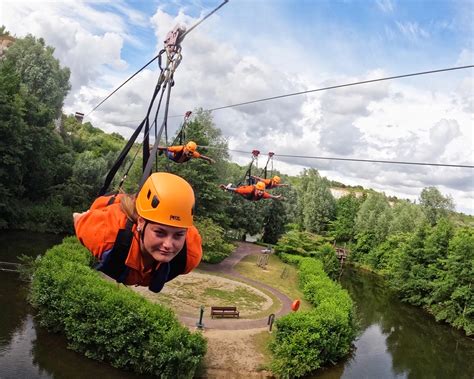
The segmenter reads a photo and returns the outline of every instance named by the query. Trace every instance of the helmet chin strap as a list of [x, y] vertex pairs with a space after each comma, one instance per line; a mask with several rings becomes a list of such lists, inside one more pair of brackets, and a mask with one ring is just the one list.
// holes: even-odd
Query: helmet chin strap
[[142, 243], [143, 245], [144, 241], [144, 237], [145, 229], [149, 222], [145, 219], [145, 221], [143, 227], [144, 228], [142, 228], [138, 231], [140, 236], [140, 240]]

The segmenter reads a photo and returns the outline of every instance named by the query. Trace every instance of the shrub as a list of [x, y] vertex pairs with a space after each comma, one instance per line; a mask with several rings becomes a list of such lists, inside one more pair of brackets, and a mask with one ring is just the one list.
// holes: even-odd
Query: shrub
[[323, 265], [324, 270], [329, 277], [334, 280], [338, 278], [340, 270], [340, 264], [335, 251], [334, 247], [328, 243], [324, 243], [318, 250], [314, 252], [310, 253], [311, 256], [321, 261]]
[[41, 324], [50, 330], [64, 333], [69, 342], [69, 347], [93, 359], [108, 362], [116, 367], [130, 370], [140, 373], [157, 375], [162, 378], [191, 378], [205, 353], [206, 343], [200, 334], [193, 334], [181, 325], [170, 310], [158, 304], [152, 304], [126, 287], [102, 279], [99, 273], [89, 267], [92, 261], [91, 254], [77, 242], [75, 238], [69, 237], [61, 244], [50, 249], [38, 264], [34, 274], [29, 298], [38, 311]]
[[322, 245], [328, 241], [328, 238], [323, 237], [318, 235], [307, 232], [303, 232], [292, 230], [287, 233], [281, 237], [277, 244], [274, 251], [278, 254], [285, 253], [298, 255], [305, 256], [309, 256], [311, 251], [315, 251], [319, 249]]
[[[274, 356], [272, 363], [272, 371], [283, 378], [301, 377], [329, 363], [333, 363], [349, 353], [351, 345], [356, 333], [356, 325], [354, 319], [353, 304], [347, 292], [338, 284], [329, 279], [324, 271], [322, 262], [311, 258], [299, 258], [299, 272], [300, 284], [306, 299], [316, 308], [307, 312], [295, 312], [277, 320], [276, 324], [277, 328], [275, 338], [271, 346]], [[286, 259], [289, 255], [283, 255]]]
[[280, 259], [285, 263], [291, 264], [294, 265], [298, 265], [301, 259], [303, 259], [303, 257], [296, 255], [281, 253], [279, 256]]
[[26, 202], [22, 203], [18, 202], [17, 206], [16, 215], [12, 218], [10, 227], [32, 231], [56, 233], [69, 233], [73, 232], [72, 210], [68, 207], [66, 207], [61, 204], [55, 199], [51, 199], [46, 202], [41, 204], [37, 204]]

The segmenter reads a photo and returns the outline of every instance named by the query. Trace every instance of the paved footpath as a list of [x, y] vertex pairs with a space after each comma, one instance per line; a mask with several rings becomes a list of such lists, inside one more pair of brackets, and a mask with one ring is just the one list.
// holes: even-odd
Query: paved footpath
[[[262, 288], [270, 292], [280, 300], [282, 304], [282, 308], [275, 314], [275, 318], [288, 314], [291, 310], [292, 300], [285, 295], [274, 288], [260, 282], [248, 278], [241, 275], [232, 268], [247, 255], [259, 255], [264, 247], [250, 243], [240, 242], [236, 250], [228, 257], [218, 264], [210, 265], [212, 264], [201, 263], [199, 268], [206, 272], [212, 273], [213, 272], [224, 274], [229, 277], [233, 277], [258, 289]], [[226, 319], [222, 318], [218, 319], [213, 319], [206, 315], [203, 320], [206, 329], [233, 330], [240, 330], [262, 328], [267, 328], [268, 316], [261, 319]], [[179, 316], [180, 320], [188, 326], [195, 327], [198, 317], [193, 317]]]

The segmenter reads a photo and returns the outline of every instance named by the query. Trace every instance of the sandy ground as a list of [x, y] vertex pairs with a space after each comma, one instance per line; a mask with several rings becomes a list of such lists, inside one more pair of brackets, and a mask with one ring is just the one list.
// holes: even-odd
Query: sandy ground
[[[258, 351], [254, 341], [255, 335], [264, 332], [268, 333], [268, 329], [227, 330], [209, 329], [205, 328], [202, 332], [208, 343], [207, 353], [204, 360], [204, 368], [197, 374], [198, 378], [272, 378], [269, 372], [262, 370], [262, 366], [265, 362], [263, 354]], [[176, 311], [181, 310], [180, 314], [199, 314], [199, 307], [203, 300], [203, 288], [216, 288], [228, 290], [234, 290], [240, 287], [252, 292], [263, 298], [260, 305], [264, 309], [271, 306], [272, 300], [265, 294], [251, 286], [228, 279], [216, 276], [193, 272], [179, 277], [167, 284], [161, 294], [154, 294], [144, 287], [130, 287], [135, 291], [141, 294], [152, 301], [166, 303]], [[252, 309], [245, 309], [242, 305], [238, 308], [243, 309], [243, 313], [252, 314]], [[189, 289], [195, 294], [195, 298], [189, 295]], [[194, 332], [197, 328], [189, 328]], [[168, 304], [171, 298], [172, 304]]]
[[267, 332], [267, 329], [251, 329], [238, 331], [226, 330], [205, 330], [203, 333], [208, 342], [208, 348], [204, 363], [204, 372], [198, 374], [196, 377], [201, 378], [233, 378], [237, 379], [244, 378], [272, 378], [271, 374], [267, 371], [262, 371], [260, 367], [264, 361], [264, 356], [255, 349], [253, 338], [256, 334], [263, 332]]

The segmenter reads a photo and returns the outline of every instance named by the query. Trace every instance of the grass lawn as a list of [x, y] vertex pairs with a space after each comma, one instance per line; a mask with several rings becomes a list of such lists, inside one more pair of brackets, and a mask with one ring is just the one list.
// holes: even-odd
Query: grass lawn
[[[294, 266], [284, 263], [275, 255], [270, 255], [268, 263], [265, 270], [258, 266], [257, 265], [259, 255], [248, 255], [235, 266], [234, 265], [234, 270], [246, 277], [259, 281], [277, 289], [286, 295], [291, 299], [300, 299], [301, 303], [300, 310], [308, 310], [314, 308], [304, 298], [303, 294], [298, 287], [298, 274], [297, 270]], [[286, 273], [284, 278], [280, 277], [285, 269]]]
[[[270, 308], [259, 312], [254, 313], [243, 318], [250, 319], [258, 319], [266, 317], [271, 314], [277, 312], [281, 309], [282, 305], [280, 300], [274, 295], [270, 292], [263, 288], [257, 287], [259, 291], [261, 291], [272, 299], [273, 303]], [[239, 298], [240, 293], [237, 291], [231, 293], [213, 289], [207, 289], [208, 293], [214, 295], [213, 297], [216, 301], [219, 299], [224, 299], [232, 303], [231, 305], [235, 305], [235, 303]], [[246, 282], [242, 281], [235, 277], [217, 273], [210, 273], [199, 269], [195, 269], [196, 272], [204, 274], [211, 276], [223, 277], [234, 281], [243, 283], [249, 285], [251, 285]], [[256, 300], [254, 304], [259, 304]], [[246, 298], [250, 297], [247, 294]]]
[[[211, 306], [236, 306], [240, 312], [240, 319], [259, 319], [267, 317], [269, 314], [278, 312], [282, 305], [279, 299], [263, 288], [257, 288], [235, 278], [220, 274], [210, 273], [197, 269], [191, 274], [178, 277], [166, 285], [164, 290], [159, 293], [151, 293], [150, 291], [141, 289], [135, 289], [148, 299], [162, 304], [171, 308], [178, 314], [190, 316], [199, 314], [200, 305], [205, 305], [205, 317], [209, 316], [209, 310]], [[258, 289], [256, 293], [252, 288]], [[267, 298], [261, 297], [266, 294]]]

